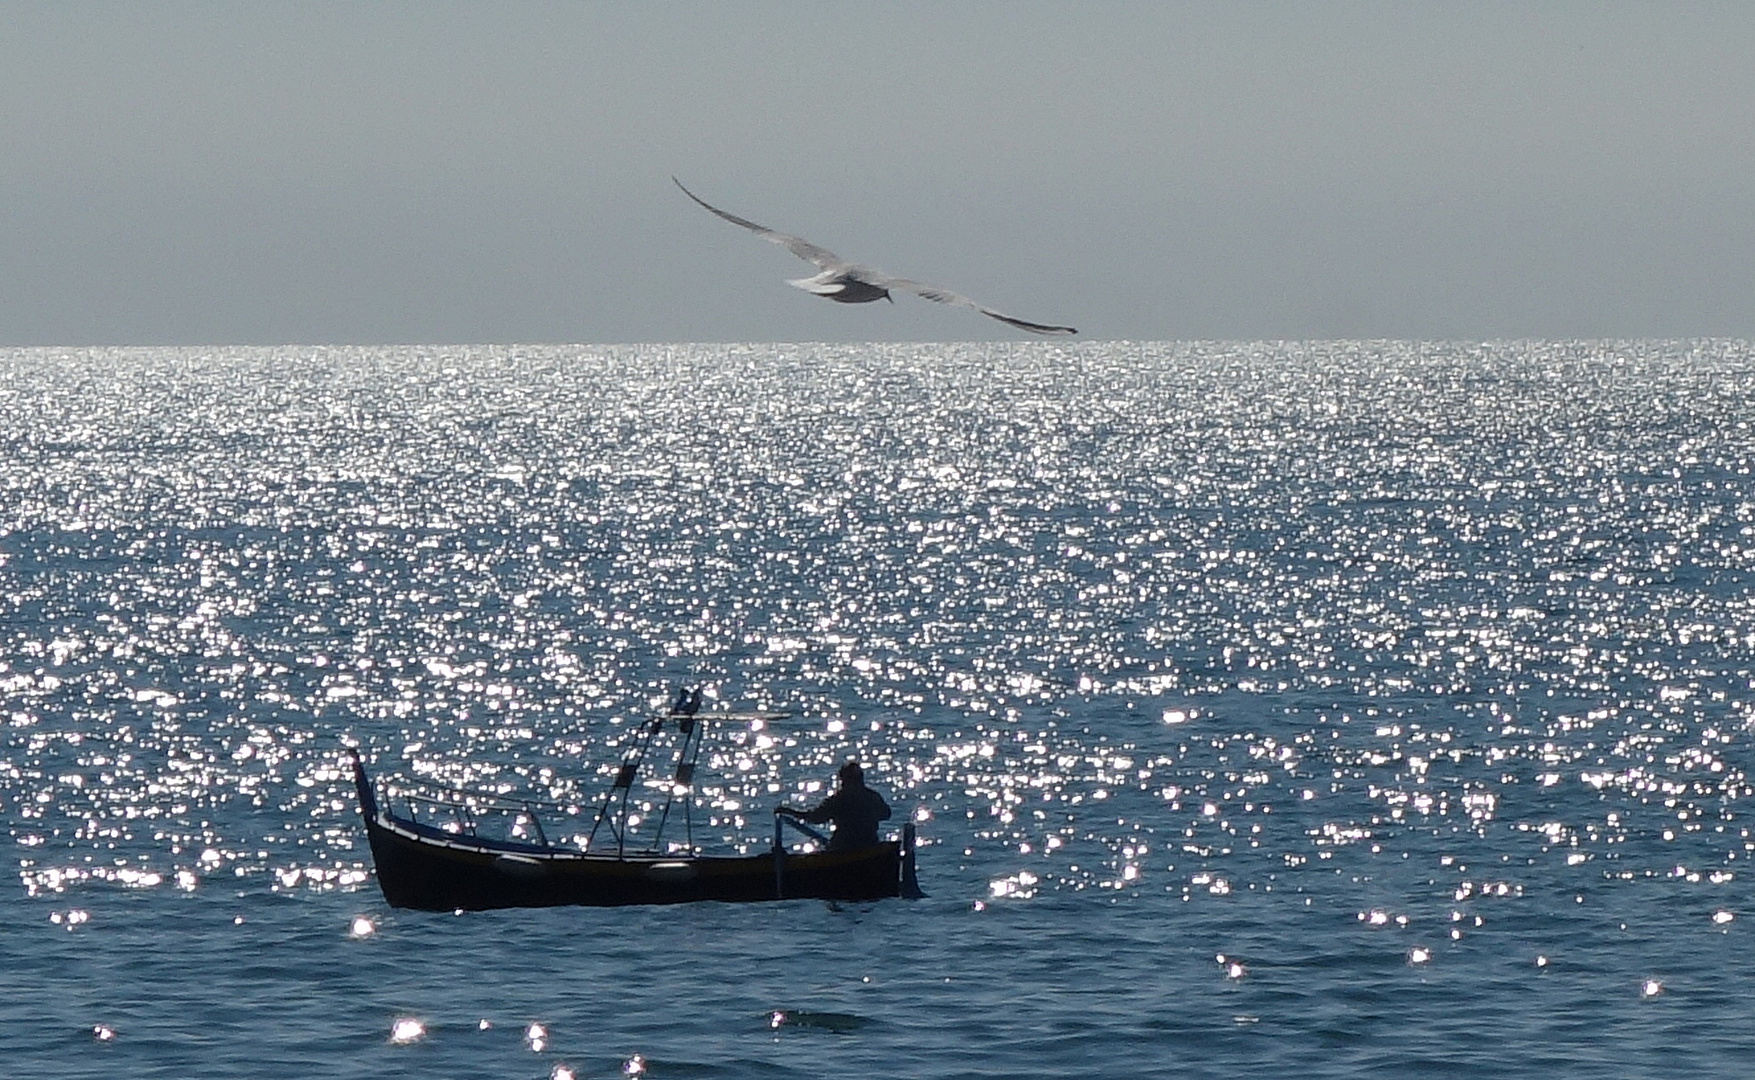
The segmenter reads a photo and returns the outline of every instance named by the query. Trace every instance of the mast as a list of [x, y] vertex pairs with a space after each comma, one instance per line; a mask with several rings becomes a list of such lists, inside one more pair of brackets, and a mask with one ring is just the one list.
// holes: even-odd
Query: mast
[[789, 714], [772, 712], [723, 713], [696, 715], [701, 703], [701, 691], [684, 689], [670, 712], [648, 717], [633, 734], [612, 783], [603, 800], [586, 843], [586, 851], [591, 850], [599, 830], [606, 826], [616, 841], [616, 856], [625, 859], [628, 808], [633, 788], [657, 738], [670, 721], [675, 721], [679, 738], [664, 801], [649, 851], [661, 854], [664, 832], [677, 800], [681, 800], [687, 855], [696, 854], [692, 831], [693, 781], [709, 721], [764, 722], [787, 718]]

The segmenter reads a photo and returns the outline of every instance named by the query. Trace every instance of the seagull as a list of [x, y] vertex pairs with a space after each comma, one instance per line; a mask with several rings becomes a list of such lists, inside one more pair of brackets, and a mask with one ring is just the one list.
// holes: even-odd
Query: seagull
[[883, 299], [892, 301], [891, 290], [908, 291], [934, 302], [972, 309], [991, 318], [1031, 332], [1050, 335], [1069, 335], [1078, 332], [1072, 327], [1035, 323], [1010, 316], [984, 306], [962, 295], [928, 284], [888, 275], [876, 269], [845, 260], [830, 251], [801, 238], [776, 231], [710, 205], [690, 191], [673, 175], [673, 182], [692, 200], [715, 215], [786, 249], [818, 267], [821, 272], [811, 277], [788, 280], [788, 284], [840, 303], [867, 303]]

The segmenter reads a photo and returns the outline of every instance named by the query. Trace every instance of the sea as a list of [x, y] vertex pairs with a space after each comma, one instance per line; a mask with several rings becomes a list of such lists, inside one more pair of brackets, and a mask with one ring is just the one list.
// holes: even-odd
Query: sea
[[[1755, 755], [1755, 353], [1748, 342], [1708, 340], [20, 349], [0, 351], [0, 794], [8, 871], [0, 884], [0, 1074], [19, 1077], [577, 1078], [1054, 1077], [1747, 1077], [1755, 1066]], [[587, 833], [633, 730], [687, 687], [703, 690], [705, 711], [784, 711], [785, 720], [715, 722], [688, 800], [695, 840], [708, 852], [766, 851], [776, 805], [820, 799], [849, 757], [918, 833], [922, 899], [423, 913], [390, 908], [378, 889], [345, 756], [355, 748], [384, 785], [460, 787], [557, 804], [545, 835], [566, 844]]]

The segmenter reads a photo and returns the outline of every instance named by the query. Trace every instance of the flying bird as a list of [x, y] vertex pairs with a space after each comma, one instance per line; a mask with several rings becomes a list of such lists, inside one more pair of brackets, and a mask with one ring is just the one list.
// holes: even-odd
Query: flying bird
[[884, 299], [893, 301], [891, 290], [911, 292], [930, 301], [972, 309], [991, 318], [1025, 330], [1041, 334], [1076, 334], [1073, 327], [1035, 323], [1001, 313], [954, 292], [908, 279], [893, 277], [873, 268], [848, 261], [825, 249], [801, 238], [776, 231], [712, 206], [692, 193], [673, 176], [673, 182], [692, 200], [718, 217], [749, 230], [818, 267], [820, 272], [812, 277], [788, 280], [788, 284], [841, 303], [866, 303]]

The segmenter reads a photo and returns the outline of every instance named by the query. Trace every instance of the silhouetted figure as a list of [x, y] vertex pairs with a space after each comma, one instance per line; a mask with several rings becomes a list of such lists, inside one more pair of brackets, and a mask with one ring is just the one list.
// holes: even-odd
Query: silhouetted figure
[[863, 769], [857, 761], [849, 760], [838, 771], [839, 789], [811, 810], [803, 811], [785, 806], [778, 807], [777, 812], [811, 824], [833, 823], [834, 829], [829, 845], [829, 850], [845, 850], [878, 844], [878, 824], [892, 817], [890, 807], [878, 793], [865, 785]]

